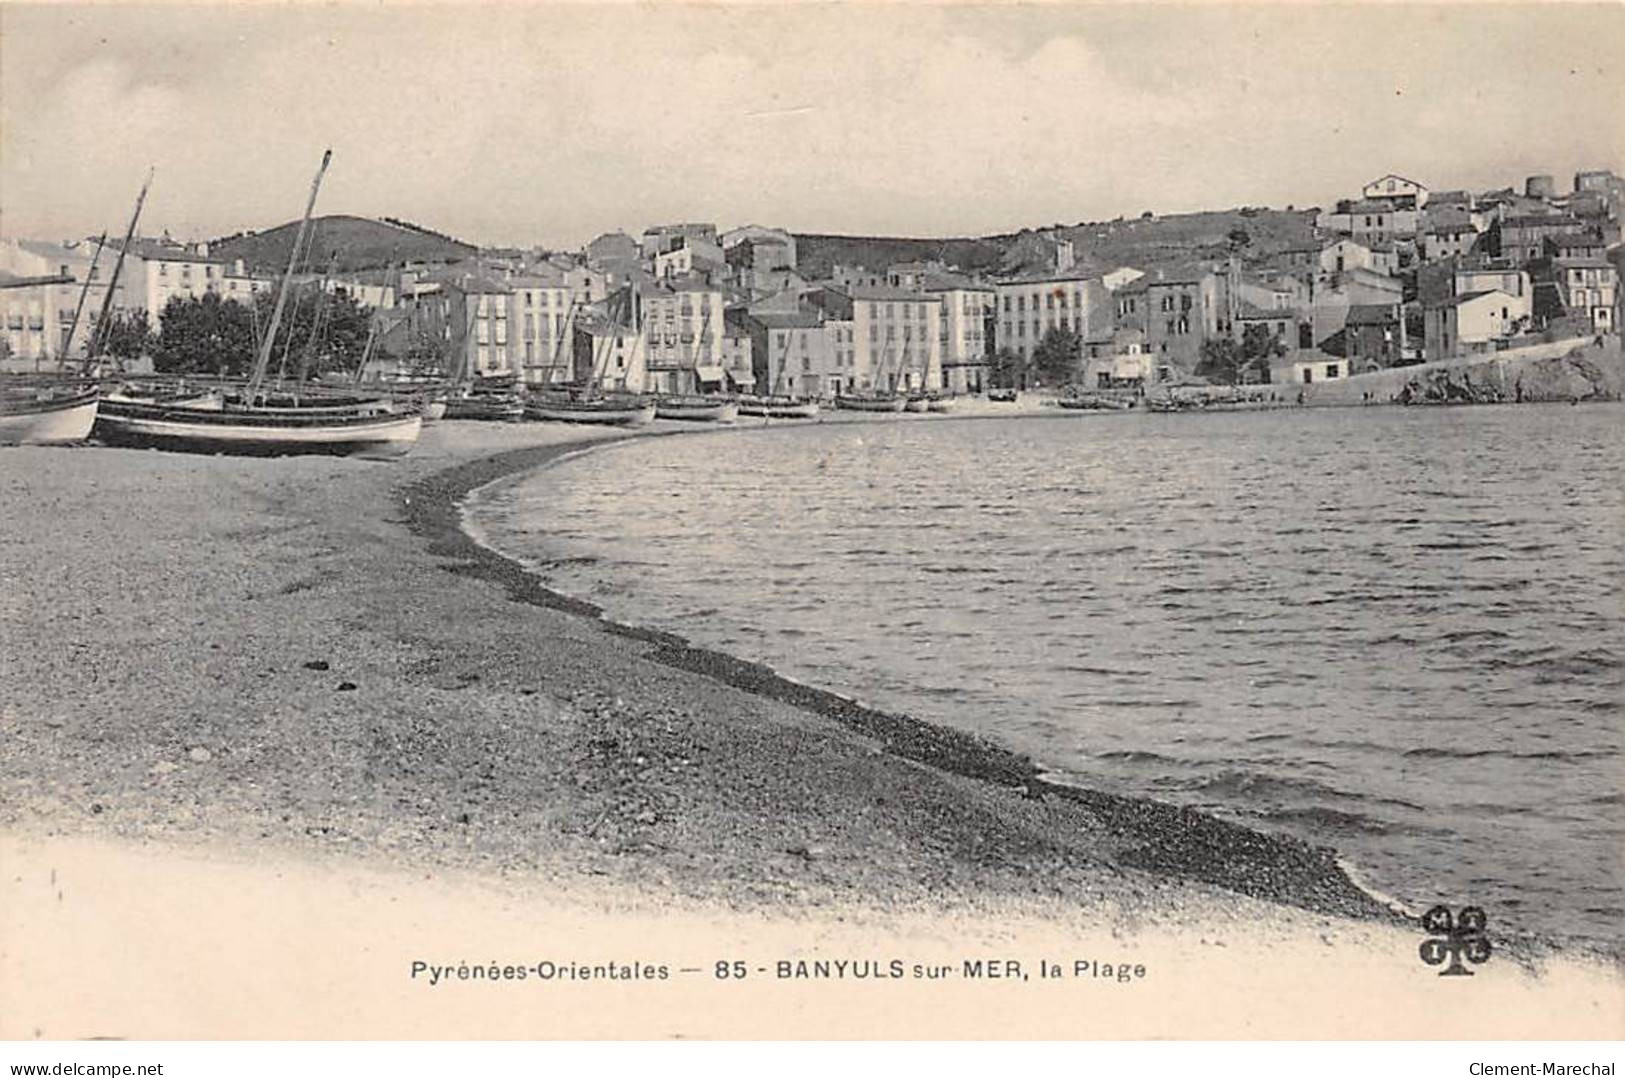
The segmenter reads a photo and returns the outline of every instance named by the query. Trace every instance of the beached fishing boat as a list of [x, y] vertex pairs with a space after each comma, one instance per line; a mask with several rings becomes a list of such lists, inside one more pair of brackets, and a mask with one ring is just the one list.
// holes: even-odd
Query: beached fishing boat
[[[657, 418], [697, 422], [734, 423], [740, 414], [739, 402], [731, 396], [676, 392], [658, 394], [655, 399]], [[690, 347], [689, 368], [694, 386], [701, 384], [701, 360], [709, 357], [709, 332], [711, 309], [708, 303], [696, 341]]]
[[8, 388], [0, 393], [0, 445], [44, 445], [65, 444], [84, 441], [90, 436], [98, 411], [99, 395], [95, 386], [64, 385], [53, 387], [26, 387]]
[[660, 396], [655, 403], [657, 418], [691, 421], [714, 422], [728, 424], [736, 421], [740, 413], [740, 403], [733, 398], [694, 395], [690, 396]]
[[298, 395], [276, 395], [265, 390], [265, 377], [289, 290], [323, 176], [332, 158], [328, 150], [317, 171], [271, 317], [249, 383], [239, 392], [227, 395], [218, 406], [127, 399], [106, 402], [96, 416], [95, 436], [112, 444], [146, 446], [192, 452], [267, 455], [316, 453], [388, 458], [409, 452], [421, 432], [422, 417], [414, 408], [398, 406], [385, 399], [333, 394], [313, 388]]
[[928, 401], [927, 408], [930, 413], [945, 414], [950, 413], [958, 407], [958, 401], [952, 397], [933, 397]]
[[650, 424], [656, 417], [655, 401], [629, 397], [620, 399], [607, 397], [586, 398], [573, 400], [561, 395], [548, 394], [531, 401], [525, 406], [525, 417], [536, 420], [601, 425], [636, 427]]
[[797, 419], [814, 418], [818, 415], [820, 406], [817, 401], [804, 400], [788, 396], [766, 396], [744, 395], [739, 398], [738, 407], [739, 414], [769, 418]]
[[453, 396], [446, 398], [441, 409], [442, 417], [449, 420], [471, 420], [513, 422], [521, 421], [526, 415], [526, 404], [516, 394], [472, 394], [465, 396]]
[[929, 408], [929, 398], [924, 395], [916, 395], [906, 398], [905, 407], [906, 412], [922, 414], [927, 412]]
[[1133, 405], [1131, 401], [1114, 398], [1091, 395], [1060, 396], [1055, 403], [1063, 409], [1097, 411], [1115, 411], [1132, 409]]
[[390, 412], [367, 415], [323, 409], [271, 410], [255, 408], [206, 410], [192, 407], [123, 402], [96, 417], [95, 435], [110, 444], [209, 453], [276, 456], [308, 453], [383, 458], [399, 457], [409, 451], [421, 433], [422, 417], [414, 412], [402, 414]]
[[835, 408], [842, 410], [872, 412], [897, 413], [904, 411], [907, 404], [907, 398], [900, 395], [877, 394], [858, 396], [839, 396], [835, 398]]

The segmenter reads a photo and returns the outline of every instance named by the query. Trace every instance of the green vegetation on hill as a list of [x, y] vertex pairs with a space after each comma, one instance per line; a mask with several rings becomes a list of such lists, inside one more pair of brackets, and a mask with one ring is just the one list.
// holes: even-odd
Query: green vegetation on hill
[[[1273, 253], [1311, 238], [1316, 210], [1247, 208], [1052, 226], [1048, 229], [1073, 242], [1077, 262], [1107, 268], [1124, 265], [1142, 266], [1223, 256], [1236, 249], [1253, 258]], [[997, 271], [1018, 244], [1033, 237], [1032, 229], [1016, 233], [974, 238], [931, 239], [813, 234], [796, 234], [799, 270], [811, 279], [828, 275], [833, 264], [859, 265], [881, 272], [893, 263], [937, 259], [967, 271]]]
[[[338, 255], [337, 270], [344, 271], [383, 267], [398, 261], [447, 262], [472, 257], [477, 249], [441, 233], [393, 219], [378, 220], [342, 215], [314, 217], [308, 264], [313, 271], [324, 270], [335, 251]], [[292, 222], [273, 229], [211, 241], [210, 252], [231, 259], [242, 258], [252, 270], [274, 273], [284, 271], [299, 223]]]
[[968, 238], [931, 239], [829, 235], [823, 234], [796, 234], [798, 271], [804, 276], [815, 279], [828, 276], [834, 264], [859, 265], [875, 271], [883, 271], [894, 263], [935, 260], [969, 271], [990, 269], [999, 266], [1004, 246], [995, 240]]
[[1201, 212], [1160, 217], [1145, 217], [1102, 222], [1086, 222], [1060, 231], [1073, 242], [1077, 258], [1109, 266], [1124, 265], [1140, 266], [1211, 257], [1221, 257], [1230, 252], [1243, 232], [1247, 239], [1239, 245], [1247, 256], [1267, 255], [1310, 239], [1316, 214], [1314, 210], [1281, 210], [1242, 208], [1234, 210]]

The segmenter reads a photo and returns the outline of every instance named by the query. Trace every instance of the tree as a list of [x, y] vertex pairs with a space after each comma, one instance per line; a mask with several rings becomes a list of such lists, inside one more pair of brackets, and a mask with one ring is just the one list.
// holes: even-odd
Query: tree
[[153, 341], [148, 324], [147, 315], [144, 309], [126, 312], [112, 313], [99, 335], [98, 350], [100, 354], [113, 356], [126, 363], [139, 358], [151, 349]]
[[1236, 380], [1242, 382], [1257, 382], [1266, 383], [1270, 381], [1270, 359], [1285, 355], [1286, 349], [1280, 338], [1273, 333], [1266, 324], [1254, 323], [1245, 327], [1240, 352], [1240, 360], [1236, 373]]
[[1239, 250], [1251, 244], [1251, 236], [1247, 229], [1239, 226], [1230, 230], [1227, 235], [1227, 239], [1232, 248]]
[[1033, 364], [1042, 382], [1049, 385], [1064, 385], [1076, 380], [1080, 374], [1081, 340], [1077, 333], [1069, 329], [1051, 326], [1046, 332], [1034, 351]]
[[999, 347], [989, 360], [989, 377], [990, 385], [1000, 388], [1025, 388], [1026, 383], [1027, 365], [1021, 356], [1007, 346]]
[[160, 328], [153, 343], [153, 369], [166, 373], [243, 375], [252, 364], [254, 334], [250, 310], [234, 300], [222, 300], [213, 292], [200, 297], [172, 296], [160, 315]]
[[1238, 345], [1230, 337], [1206, 339], [1201, 345], [1199, 359], [1195, 369], [1196, 374], [1213, 382], [1222, 383], [1234, 383], [1240, 358]]
[[[154, 369], [174, 373], [202, 373], [246, 376], [252, 371], [263, 332], [268, 328], [276, 298], [270, 291], [257, 293], [251, 306], [210, 293], [199, 297], [173, 296], [160, 316], [160, 330], [153, 343]], [[289, 296], [270, 355], [272, 377], [316, 377], [327, 371], [353, 371], [359, 362], [369, 332], [371, 311], [343, 291], [328, 293], [315, 288], [301, 288]]]
[[1263, 322], [1246, 325], [1240, 344], [1226, 337], [1204, 340], [1195, 373], [1213, 382], [1227, 384], [1266, 383], [1270, 380], [1270, 358], [1285, 355], [1285, 347]]

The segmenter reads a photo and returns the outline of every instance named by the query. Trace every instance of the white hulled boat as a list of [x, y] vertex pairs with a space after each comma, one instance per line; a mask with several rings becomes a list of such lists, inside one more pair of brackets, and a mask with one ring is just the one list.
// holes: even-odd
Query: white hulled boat
[[95, 386], [65, 385], [61, 387], [8, 389], [0, 394], [0, 445], [42, 445], [65, 444], [84, 441], [90, 436], [98, 411], [99, 396]]

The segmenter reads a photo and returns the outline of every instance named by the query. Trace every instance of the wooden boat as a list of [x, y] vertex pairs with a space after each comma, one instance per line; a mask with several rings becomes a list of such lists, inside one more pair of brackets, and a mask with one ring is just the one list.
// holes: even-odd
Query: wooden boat
[[1064, 396], [1057, 399], [1056, 404], [1063, 409], [1076, 410], [1107, 411], [1126, 410], [1132, 408], [1132, 402], [1118, 399], [1084, 394], [1086, 395]]
[[835, 408], [843, 410], [874, 412], [903, 412], [908, 400], [904, 396], [875, 395], [873, 396], [839, 396], [835, 398]]
[[295, 409], [231, 408], [207, 409], [169, 404], [124, 401], [107, 403], [96, 417], [95, 436], [111, 444], [210, 453], [272, 456], [302, 454], [350, 455], [373, 458], [399, 457], [409, 451], [421, 432], [422, 416], [414, 411], [362, 413], [325, 408]]
[[819, 414], [819, 404], [815, 401], [798, 399], [786, 396], [763, 396], [748, 395], [739, 397], [738, 408], [739, 414], [769, 418], [797, 419], [814, 418]]
[[927, 408], [930, 413], [945, 414], [954, 411], [959, 404], [954, 397], [933, 397], [928, 400]]
[[928, 411], [929, 405], [929, 397], [922, 395], [918, 395], [907, 397], [905, 405], [905, 411], [912, 413], [917, 413], [922, 414]]
[[739, 402], [731, 398], [700, 395], [685, 396], [661, 396], [656, 399], [656, 417], [666, 419], [728, 423], [735, 423], [740, 413]]
[[95, 386], [66, 386], [61, 387], [8, 390], [0, 394], [0, 445], [49, 445], [82, 442], [90, 436], [98, 413], [99, 395]]
[[1003, 403], [1012, 403], [1016, 401], [1018, 396], [1018, 391], [1012, 387], [1007, 389], [989, 389], [987, 393], [987, 398], [990, 402]]
[[451, 420], [465, 419], [470, 420], [517, 422], [526, 417], [526, 404], [515, 394], [476, 394], [468, 396], [447, 398], [441, 411], [443, 418]]
[[656, 418], [656, 402], [638, 397], [581, 397], [549, 394], [533, 400], [525, 406], [524, 414], [532, 420], [634, 427], [649, 425]]
[[445, 418], [448, 406], [447, 400], [443, 398], [429, 398], [423, 404], [420, 413], [425, 423], [434, 422]]
[[96, 418], [95, 434], [111, 444], [146, 446], [196, 452], [270, 456], [315, 453], [387, 458], [406, 454], [419, 437], [423, 418], [412, 406], [399, 407], [387, 399], [331, 393], [307, 386], [297, 395], [283, 395], [266, 387], [266, 373], [290, 285], [323, 177], [332, 157], [329, 149], [316, 173], [283, 280], [248, 384], [210, 407], [170, 401], [129, 399], [104, 401]]

